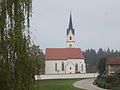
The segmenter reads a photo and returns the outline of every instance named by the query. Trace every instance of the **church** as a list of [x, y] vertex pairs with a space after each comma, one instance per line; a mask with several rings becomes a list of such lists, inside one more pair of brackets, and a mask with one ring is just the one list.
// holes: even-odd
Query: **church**
[[45, 74], [69, 74], [82, 73], [86, 73], [86, 66], [83, 53], [80, 48], [75, 48], [75, 43], [74, 39], [75, 35], [75, 29], [73, 28], [72, 19], [72, 15], [70, 14], [69, 26], [66, 33], [67, 33], [67, 38], [66, 42], [67, 46], [66, 48], [46, 48], [45, 55]]

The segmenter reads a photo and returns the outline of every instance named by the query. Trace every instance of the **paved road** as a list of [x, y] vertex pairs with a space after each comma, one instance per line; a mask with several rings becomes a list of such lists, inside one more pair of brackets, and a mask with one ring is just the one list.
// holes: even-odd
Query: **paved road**
[[73, 86], [79, 88], [81, 88], [89, 90], [106, 90], [108, 89], [103, 89], [98, 87], [95, 85], [93, 85], [93, 83], [94, 79], [84, 79], [86, 80], [81, 80], [74, 83]]

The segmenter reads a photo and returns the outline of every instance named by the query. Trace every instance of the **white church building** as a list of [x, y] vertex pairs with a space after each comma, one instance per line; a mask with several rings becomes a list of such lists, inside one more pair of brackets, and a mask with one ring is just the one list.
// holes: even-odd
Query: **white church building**
[[74, 42], [75, 30], [73, 28], [72, 21], [72, 17], [70, 13], [70, 15], [69, 26], [67, 30], [67, 38], [66, 45], [67, 43], [67, 48], [46, 48], [45, 55], [45, 74], [69, 74], [82, 73], [86, 73], [86, 66], [84, 58], [83, 53], [80, 48], [75, 48], [75, 40]]

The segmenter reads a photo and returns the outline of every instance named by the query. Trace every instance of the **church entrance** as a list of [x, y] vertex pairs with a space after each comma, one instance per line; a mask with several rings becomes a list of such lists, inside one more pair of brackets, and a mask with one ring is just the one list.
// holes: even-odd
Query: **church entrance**
[[75, 73], [75, 68], [74, 64], [72, 64], [71, 62], [67, 64], [66, 69], [66, 73], [70, 74]]

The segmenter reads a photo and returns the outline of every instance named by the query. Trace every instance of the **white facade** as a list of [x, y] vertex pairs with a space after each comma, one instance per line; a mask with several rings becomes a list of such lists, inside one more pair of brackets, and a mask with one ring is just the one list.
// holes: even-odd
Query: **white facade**
[[67, 36], [67, 41], [66, 41], [68, 49], [69, 48], [74, 48], [75, 41], [74, 40], [74, 36], [72, 32], [71, 33], [71, 29], [69, 33]]
[[84, 59], [69, 59], [67, 60], [45, 60], [45, 74], [66, 74], [81, 73], [86, 73], [86, 68], [85, 64]]

